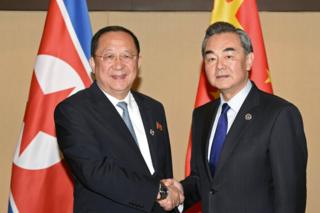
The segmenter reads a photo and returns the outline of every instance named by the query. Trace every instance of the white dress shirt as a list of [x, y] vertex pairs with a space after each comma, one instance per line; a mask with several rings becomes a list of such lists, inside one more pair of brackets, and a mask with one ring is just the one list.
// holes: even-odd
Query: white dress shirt
[[227, 133], [232, 125], [243, 103], [250, 91], [252, 87], [252, 83], [249, 79], [245, 87], [241, 90], [233, 97], [227, 102], [224, 100], [222, 95], [220, 93], [220, 97], [221, 101], [215, 117], [214, 123], [212, 128], [210, 137], [209, 142], [208, 156], [208, 160], [210, 160], [210, 154], [212, 146], [213, 139], [216, 129], [219, 118], [221, 113], [223, 103], [227, 103], [228, 104], [230, 108], [227, 113], [228, 123]]
[[134, 129], [135, 134], [137, 138], [137, 143], [141, 153], [146, 163], [151, 174], [155, 174], [153, 173], [155, 172], [151, 157], [149, 146], [146, 135], [143, 123], [139, 109], [139, 108], [131, 92], [129, 92], [127, 96], [122, 100], [119, 100], [105, 92], [101, 89], [106, 96], [114, 106], [120, 115], [121, 117], [123, 113], [123, 111], [121, 108], [117, 106], [118, 103], [123, 101], [127, 103], [128, 110], [130, 119]]

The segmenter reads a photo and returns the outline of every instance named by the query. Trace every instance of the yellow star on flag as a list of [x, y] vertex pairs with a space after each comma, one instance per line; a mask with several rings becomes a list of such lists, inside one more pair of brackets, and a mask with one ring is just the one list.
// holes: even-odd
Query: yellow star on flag
[[242, 28], [237, 18], [236, 19], [236, 14], [241, 5], [243, 1], [244, 0], [223, 0], [221, 1], [214, 1], [214, 9], [212, 13], [211, 19], [211, 23], [222, 21], [227, 22], [235, 26], [235, 27]]
[[269, 84], [267, 83], [271, 83], [271, 79], [270, 72], [267, 68], [266, 72], [268, 77], [267, 78], [264, 82], [264, 83]]

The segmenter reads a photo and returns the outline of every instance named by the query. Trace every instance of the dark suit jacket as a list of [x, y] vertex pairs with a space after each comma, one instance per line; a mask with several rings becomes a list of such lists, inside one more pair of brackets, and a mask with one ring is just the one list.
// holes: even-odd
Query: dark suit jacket
[[203, 213], [304, 213], [306, 203], [306, 178], [307, 148], [301, 115], [296, 107], [290, 103], [278, 97], [262, 92], [254, 84], [251, 90], [240, 109], [226, 137], [214, 177], [211, 176], [208, 164], [208, 143], [214, 119], [221, 100], [206, 104], [194, 110], [192, 124], [192, 148], [191, 175], [182, 181], [186, 198], [185, 204], [186, 208], [195, 202], [201, 200]]
[[55, 110], [55, 120], [57, 137], [59, 146], [70, 169], [74, 180], [74, 212], [125, 213], [152, 212], [159, 212], [163, 211], [155, 201], [159, 188], [160, 179], [172, 177], [172, 167], [170, 146], [165, 114], [162, 104], [146, 96], [136, 92], [132, 92], [140, 111], [148, 141], [153, 164], [155, 169], [155, 174], [151, 175], [137, 145], [121, 117], [112, 104], [94, 82], [90, 88], [83, 90], [61, 102]]

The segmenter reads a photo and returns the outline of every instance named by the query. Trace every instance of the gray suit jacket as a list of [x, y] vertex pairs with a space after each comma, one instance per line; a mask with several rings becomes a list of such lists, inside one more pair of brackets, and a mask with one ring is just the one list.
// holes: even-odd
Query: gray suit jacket
[[290, 103], [278, 97], [262, 92], [254, 84], [235, 119], [227, 135], [214, 177], [211, 176], [207, 158], [209, 138], [215, 115], [221, 100], [206, 104], [194, 110], [192, 124], [192, 146], [191, 175], [182, 182], [185, 192], [186, 199], [185, 204], [186, 208], [200, 200], [204, 213], [210, 212], [215, 213], [304, 213], [306, 203], [306, 178], [307, 148], [301, 115], [296, 107]]

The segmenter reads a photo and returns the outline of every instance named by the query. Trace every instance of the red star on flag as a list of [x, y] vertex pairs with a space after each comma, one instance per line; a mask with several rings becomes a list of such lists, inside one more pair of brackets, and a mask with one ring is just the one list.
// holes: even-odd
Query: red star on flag
[[24, 118], [24, 127], [19, 155], [25, 150], [37, 134], [41, 131], [46, 133], [52, 136], [55, 136], [54, 114], [54, 110], [57, 104], [70, 95], [74, 88], [74, 87], [58, 91], [52, 93], [44, 94], [35, 74], [33, 73], [31, 84], [29, 99], [27, 103], [26, 110]]

